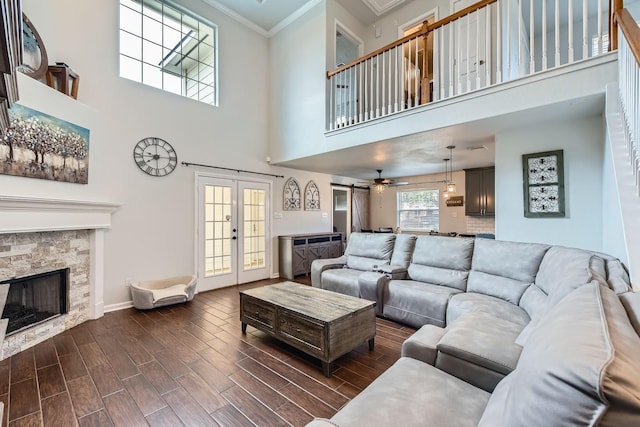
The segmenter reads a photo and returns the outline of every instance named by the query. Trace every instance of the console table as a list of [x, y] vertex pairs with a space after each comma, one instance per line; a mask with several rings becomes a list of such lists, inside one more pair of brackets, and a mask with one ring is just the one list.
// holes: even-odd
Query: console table
[[316, 259], [323, 259], [340, 257], [343, 253], [343, 235], [339, 232], [333, 232], [331, 233], [299, 234], [279, 236], [279, 274], [281, 278], [292, 279], [297, 275], [310, 273], [311, 263]]

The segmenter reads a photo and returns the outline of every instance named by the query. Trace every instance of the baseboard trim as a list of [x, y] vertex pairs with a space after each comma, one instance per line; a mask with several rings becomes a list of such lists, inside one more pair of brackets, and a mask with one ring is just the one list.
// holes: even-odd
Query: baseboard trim
[[133, 302], [131, 301], [127, 301], [125, 302], [107, 305], [104, 306], [104, 313], [122, 310], [125, 309], [132, 308], [133, 306]]

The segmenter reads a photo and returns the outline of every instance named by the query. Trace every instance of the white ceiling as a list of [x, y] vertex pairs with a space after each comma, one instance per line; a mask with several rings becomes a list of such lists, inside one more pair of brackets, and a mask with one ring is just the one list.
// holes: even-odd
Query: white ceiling
[[[318, 4], [320, 0], [202, 0], [210, 5], [256, 30], [264, 35], [271, 35], [303, 12]], [[371, 24], [378, 18], [405, 3], [408, 0], [335, 0], [352, 15], [365, 25]]]

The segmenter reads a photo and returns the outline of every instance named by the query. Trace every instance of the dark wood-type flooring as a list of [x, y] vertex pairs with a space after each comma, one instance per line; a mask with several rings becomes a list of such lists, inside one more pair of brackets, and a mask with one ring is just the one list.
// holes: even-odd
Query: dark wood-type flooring
[[323, 376], [319, 362], [249, 326], [246, 335], [242, 335], [239, 317], [239, 290], [274, 283], [279, 280], [267, 280], [198, 294], [192, 302], [149, 311], [126, 310], [110, 313], [99, 319], [86, 322], [44, 342], [0, 362], [0, 399], [6, 404], [2, 426], [182, 426], [302, 426], [316, 417], [330, 417], [399, 358], [401, 343], [415, 330], [378, 318], [374, 350], [370, 352], [366, 343], [336, 361], [332, 379]]

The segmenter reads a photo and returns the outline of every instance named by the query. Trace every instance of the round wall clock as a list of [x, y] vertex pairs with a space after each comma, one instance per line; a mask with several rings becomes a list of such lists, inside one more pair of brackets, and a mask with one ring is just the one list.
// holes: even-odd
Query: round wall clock
[[151, 176], [165, 176], [171, 173], [177, 165], [177, 154], [171, 145], [162, 139], [155, 137], [147, 137], [138, 142], [135, 146], [133, 152], [134, 161], [141, 170]]

